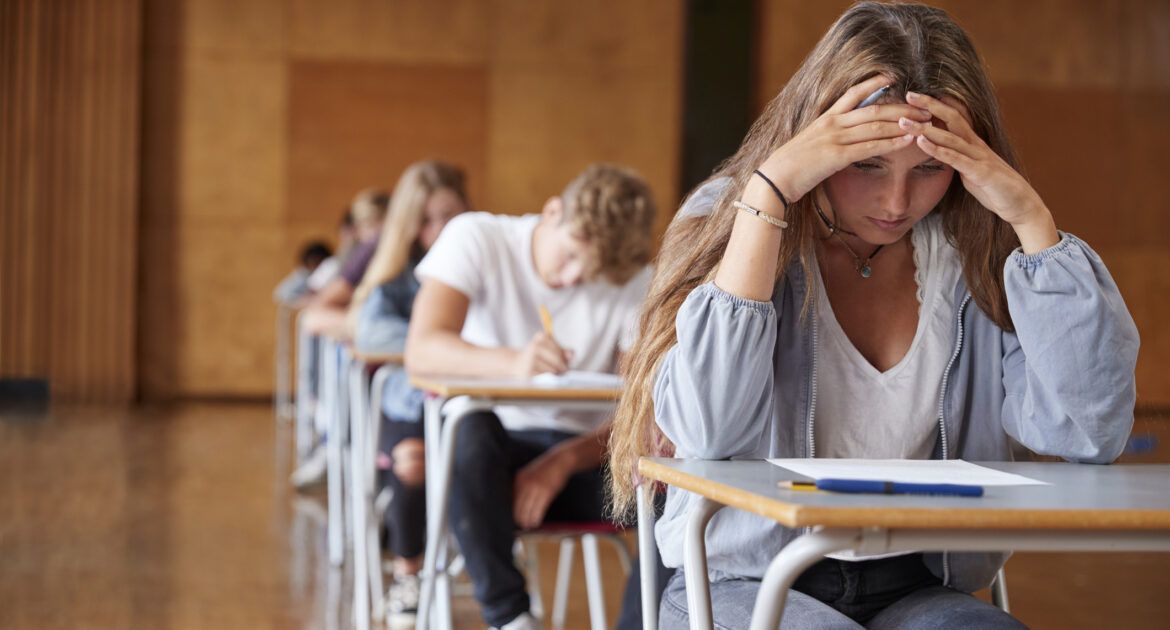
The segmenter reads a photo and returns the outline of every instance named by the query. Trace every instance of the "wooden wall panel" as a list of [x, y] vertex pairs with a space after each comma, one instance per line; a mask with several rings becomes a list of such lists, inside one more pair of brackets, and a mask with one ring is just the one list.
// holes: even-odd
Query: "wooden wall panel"
[[496, 24], [509, 26], [494, 30], [491, 64], [492, 68], [488, 209], [515, 214], [537, 211], [548, 197], [557, 194], [584, 166], [595, 161], [618, 162], [635, 168], [650, 182], [660, 207], [659, 226], [662, 230], [679, 203], [678, 193], [682, 87], [683, 3], [665, 0], [637, 4], [612, 0], [588, 3], [529, 2], [508, 0], [497, 2]]
[[315, 0], [289, 0], [288, 38], [290, 54], [300, 59], [389, 61], [399, 63], [480, 64], [486, 57], [491, 34], [500, 23], [494, 19], [494, 1], [474, 0], [446, 0], [426, 2], [394, 0], [346, 0], [326, 6]]
[[260, 0], [251, 4], [221, 0], [146, 1], [143, 222], [139, 375], [146, 397], [267, 395], [272, 388], [273, 313], [269, 295], [273, 286], [292, 266], [297, 246], [307, 238], [333, 235], [339, 211], [359, 188], [374, 184], [391, 187], [407, 162], [427, 157], [446, 157], [467, 166], [473, 203], [482, 208], [511, 213], [533, 211], [590, 160], [620, 161], [638, 168], [654, 186], [666, 215], [676, 204], [683, 3], [674, 2], [577, 4], [507, 0], [342, 0], [328, 4], [304, 0]]
[[[1110, 268], [1136, 320], [1143, 340], [1137, 373], [1140, 406], [1159, 407], [1170, 405], [1170, 373], [1163, 368], [1170, 362], [1170, 294], [1165, 283], [1170, 267], [1170, 212], [1170, 180], [1165, 175], [1165, 147], [1170, 145], [1170, 3], [1154, 0], [1100, 2], [1096, 0], [1043, 0], [1034, 2], [949, 0], [931, 3], [948, 10], [971, 35], [996, 83], [1006, 122], [1029, 177], [1052, 210], [1059, 227], [1077, 234], [1096, 248]], [[783, 86], [807, 53], [850, 2], [805, 3], [787, 0], [764, 0], [760, 6], [759, 108]]]
[[339, 216], [338, 209], [349, 202], [357, 191], [374, 185], [391, 190], [403, 170], [414, 161], [431, 158], [444, 159], [463, 167], [468, 173], [469, 194], [476, 204], [483, 201], [486, 141], [487, 79], [483, 66], [403, 65], [380, 62], [296, 61], [291, 68], [289, 111], [288, 219], [295, 224], [316, 227], [318, 236], [331, 235]]
[[141, 70], [141, 3], [136, 0], [88, 0], [40, 2], [19, 0], [0, 4], [0, 101], [0, 312], [0, 376], [46, 378], [58, 399], [90, 401], [126, 401], [135, 394], [135, 355], [138, 152]]
[[166, 398], [187, 394], [221, 396], [262, 393], [271, 384], [272, 324], [270, 293], [273, 283], [291, 268], [292, 254], [284, 250], [286, 141], [287, 61], [283, 56], [283, 3], [151, 2], [146, 3], [146, 60], [143, 211], [143, 272], [141, 280], [140, 383], [146, 398]]

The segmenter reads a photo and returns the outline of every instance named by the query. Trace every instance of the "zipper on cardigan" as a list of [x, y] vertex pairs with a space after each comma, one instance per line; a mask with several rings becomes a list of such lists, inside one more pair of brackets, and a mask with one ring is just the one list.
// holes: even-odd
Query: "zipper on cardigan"
[[[961, 350], [964, 338], [963, 314], [967, 305], [971, 298], [970, 294], [966, 294], [957, 311], [956, 320], [957, 338], [954, 350], [945, 370], [940, 390], [938, 413], [938, 420], [940, 433], [941, 455], [943, 460], [948, 459], [950, 454], [945, 421], [945, 407], [946, 393], [950, 374]], [[950, 575], [949, 552], [943, 550], [942, 554], [943, 586], [950, 586]]]
[[957, 338], [954, 350], [945, 370], [941, 385], [938, 408], [938, 421], [940, 433], [941, 453], [941, 458], [945, 460], [950, 458], [944, 411], [947, 389], [951, 372], [961, 350], [964, 338], [963, 314], [967, 305], [971, 298], [970, 294], [966, 294], [958, 309], [956, 317]]
[[815, 442], [814, 419], [817, 391], [817, 372], [818, 324], [817, 317], [814, 312], [811, 329], [812, 359], [808, 410], [806, 419], [807, 441], [807, 455], [810, 459], [815, 457]]

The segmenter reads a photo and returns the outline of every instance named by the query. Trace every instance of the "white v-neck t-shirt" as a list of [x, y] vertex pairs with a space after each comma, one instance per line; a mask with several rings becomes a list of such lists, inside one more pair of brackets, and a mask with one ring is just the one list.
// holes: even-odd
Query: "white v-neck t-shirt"
[[[943, 374], [953, 348], [954, 332], [954, 288], [962, 271], [957, 251], [946, 240], [938, 214], [932, 214], [917, 224], [911, 234], [920, 315], [915, 336], [905, 356], [892, 368], [880, 373], [852, 344], [836, 319], [816, 265], [818, 342], [816, 362], [817, 396], [814, 412], [816, 456], [825, 458], [930, 459], [938, 436], [938, 405]], [[835, 559], [853, 561], [906, 555], [911, 552], [866, 555], [845, 551], [827, 555]]]
[[836, 318], [823, 286], [818, 265], [816, 273], [818, 337], [816, 375], [818, 385], [815, 415], [816, 456], [828, 458], [924, 459], [931, 458], [937, 438], [938, 406], [942, 376], [953, 349], [954, 325], [954, 288], [961, 272], [958, 253], [946, 240], [939, 215], [933, 213], [916, 225], [911, 234], [918, 289], [919, 315], [916, 333], [906, 355], [886, 372], [879, 372], [857, 349], [847, 337]]
[[[556, 289], [548, 287], [538, 275], [532, 257], [532, 236], [541, 215], [510, 216], [479, 212], [461, 214], [450, 221], [415, 272], [420, 281], [435, 279], [466, 295], [470, 302], [461, 337], [467, 342], [483, 347], [524, 348], [535, 334], [543, 330], [539, 309], [542, 304], [550, 310], [556, 342], [573, 352], [570, 370], [615, 373], [617, 353], [631, 348], [640, 309], [649, 287], [652, 272], [648, 266], [621, 287], [604, 280]], [[582, 434], [598, 427], [606, 418], [606, 414], [531, 407], [496, 407], [496, 412], [507, 430], [551, 429]]]

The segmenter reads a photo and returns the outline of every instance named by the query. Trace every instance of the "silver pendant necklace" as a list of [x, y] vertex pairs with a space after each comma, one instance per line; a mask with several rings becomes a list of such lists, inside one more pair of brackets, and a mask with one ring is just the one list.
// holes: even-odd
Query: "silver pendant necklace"
[[872, 270], [869, 262], [883, 249], [884, 245], [877, 246], [869, 255], [862, 259], [840, 234], [843, 233], [855, 236], [857, 235], [842, 229], [830, 221], [820, 208], [818, 203], [814, 202], [814, 208], [822, 221], [830, 231], [830, 236], [836, 238], [843, 245], [853, 258], [855, 270], [859, 273], [862, 278], [869, 278], [872, 274]]

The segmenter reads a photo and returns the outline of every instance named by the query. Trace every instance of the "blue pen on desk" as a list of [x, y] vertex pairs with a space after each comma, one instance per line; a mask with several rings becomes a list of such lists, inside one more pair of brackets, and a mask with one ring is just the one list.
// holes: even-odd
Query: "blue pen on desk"
[[983, 487], [976, 485], [915, 483], [872, 480], [834, 479], [821, 479], [814, 482], [804, 481], [795, 481], [781, 482], [782, 487], [798, 490], [809, 490], [813, 489], [843, 493], [896, 494], [934, 495], [974, 497], [981, 497], [984, 493]]

